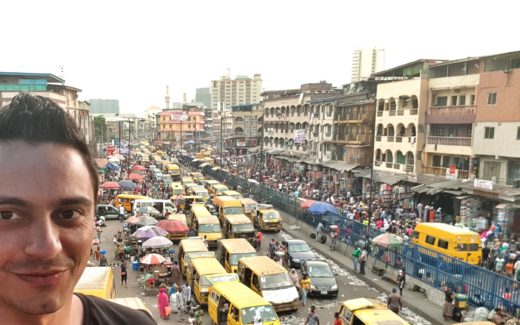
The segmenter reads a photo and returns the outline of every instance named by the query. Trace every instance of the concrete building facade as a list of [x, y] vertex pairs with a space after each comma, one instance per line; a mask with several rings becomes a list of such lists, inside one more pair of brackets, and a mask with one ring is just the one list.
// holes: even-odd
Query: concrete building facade
[[506, 53], [480, 58], [480, 79], [476, 96], [476, 116], [473, 140], [474, 168], [475, 176], [480, 179], [491, 180], [498, 184], [504, 184], [520, 186], [520, 52]]
[[89, 101], [91, 109], [92, 114], [119, 114], [120, 112], [119, 101], [116, 99], [90, 99]]
[[427, 73], [429, 64], [440, 63], [432, 60], [417, 60], [373, 75], [375, 79], [381, 81], [377, 87], [377, 95], [375, 129], [376, 135], [374, 149], [374, 169], [402, 174], [416, 175], [422, 173], [422, 154], [425, 138], [425, 127], [424, 118], [427, 107], [428, 85], [428, 78]]
[[262, 116], [263, 112], [259, 104], [250, 104], [248, 105], [232, 106], [233, 132], [225, 141], [225, 145], [226, 149], [235, 155], [244, 155], [250, 153], [257, 152], [259, 148], [262, 134]]
[[245, 76], [238, 76], [234, 79], [232, 79], [228, 76], [223, 76], [218, 80], [211, 81], [211, 108], [214, 110], [222, 110], [231, 112], [232, 106], [259, 103], [261, 99], [262, 85], [262, 79], [260, 74], [255, 74], [252, 78]]
[[368, 79], [371, 75], [384, 69], [385, 54], [384, 49], [370, 48], [368, 49], [357, 49], [353, 51], [352, 60], [351, 82], [356, 82]]

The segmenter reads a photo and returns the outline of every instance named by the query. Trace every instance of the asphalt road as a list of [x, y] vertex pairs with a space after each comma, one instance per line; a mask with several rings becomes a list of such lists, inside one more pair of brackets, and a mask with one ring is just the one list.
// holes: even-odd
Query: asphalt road
[[[339, 289], [339, 295], [337, 299], [314, 298], [309, 298], [307, 307], [300, 307], [297, 312], [280, 314], [279, 316], [283, 324], [291, 324], [298, 325], [303, 324], [310, 305], [315, 305], [322, 324], [332, 324], [334, 311], [337, 311], [341, 301], [353, 298], [363, 297], [385, 299], [385, 295], [370, 287], [364, 282], [354, 275], [318, 254], [318, 258], [325, 260], [332, 264], [334, 273], [338, 274], [336, 277]], [[120, 277], [118, 267], [114, 266], [114, 273], [116, 285], [116, 297], [140, 297], [150, 310], [159, 324], [188, 324], [186, 314], [183, 321], [179, 322], [176, 314], [171, 317], [170, 320], [161, 320], [158, 313], [156, 295], [146, 295], [138, 287], [137, 281], [138, 273], [131, 270], [131, 265], [129, 271], [128, 289], [120, 286]], [[109, 263], [114, 263], [114, 245], [112, 241], [113, 237], [118, 231], [122, 229], [122, 224], [118, 221], [111, 221], [107, 221], [108, 226], [104, 228], [101, 237], [101, 249], [107, 250]], [[265, 255], [269, 240], [273, 238], [280, 240], [291, 238], [288, 234], [282, 232], [273, 234], [265, 233], [263, 237], [263, 252]], [[209, 324], [211, 323], [207, 314], [204, 314], [203, 324]]]

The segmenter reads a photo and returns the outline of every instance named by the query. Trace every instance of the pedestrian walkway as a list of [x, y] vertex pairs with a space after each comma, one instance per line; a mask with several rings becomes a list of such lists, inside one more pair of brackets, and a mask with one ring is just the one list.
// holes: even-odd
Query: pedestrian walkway
[[[311, 226], [280, 210], [284, 223], [284, 231], [293, 237], [304, 240], [314, 249], [319, 253], [331, 260], [340, 266], [352, 272], [352, 274], [360, 278], [372, 287], [387, 294], [391, 293], [392, 288], [397, 288], [397, 284], [389, 280], [384, 280], [379, 276], [371, 271], [371, 267], [373, 262], [370, 258], [367, 262], [367, 270], [365, 276], [360, 275], [353, 272], [354, 268], [351, 256], [353, 248], [343, 243], [338, 242], [335, 250], [330, 250], [329, 245], [319, 243], [311, 239], [309, 235], [315, 231]], [[442, 313], [442, 306], [427, 299], [425, 292], [409, 290], [409, 282], [407, 278], [407, 285], [403, 293], [402, 301], [404, 306], [409, 308], [415, 313], [425, 318], [433, 324], [451, 324], [443, 320]], [[432, 287], [431, 290], [436, 290], [443, 296], [442, 292]]]

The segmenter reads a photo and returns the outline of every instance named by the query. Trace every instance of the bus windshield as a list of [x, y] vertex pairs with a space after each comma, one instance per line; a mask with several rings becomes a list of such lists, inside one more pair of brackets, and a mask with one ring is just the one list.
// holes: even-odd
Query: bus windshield
[[199, 227], [199, 232], [202, 233], [220, 233], [221, 231], [220, 225], [217, 223], [215, 224], [200, 224]]

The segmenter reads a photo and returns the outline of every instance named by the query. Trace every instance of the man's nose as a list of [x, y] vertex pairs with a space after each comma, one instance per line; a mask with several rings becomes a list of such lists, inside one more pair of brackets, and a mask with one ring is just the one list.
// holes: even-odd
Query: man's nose
[[27, 235], [27, 244], [25, 248], [25, 252], [26, 254], [38, 259], [45, 260], [51, 259], [57, 255], [62, 249], [59, 227], [54, 223], [50, 217], [44, 217], [37, 220], [33, 221], [28, 234]]

